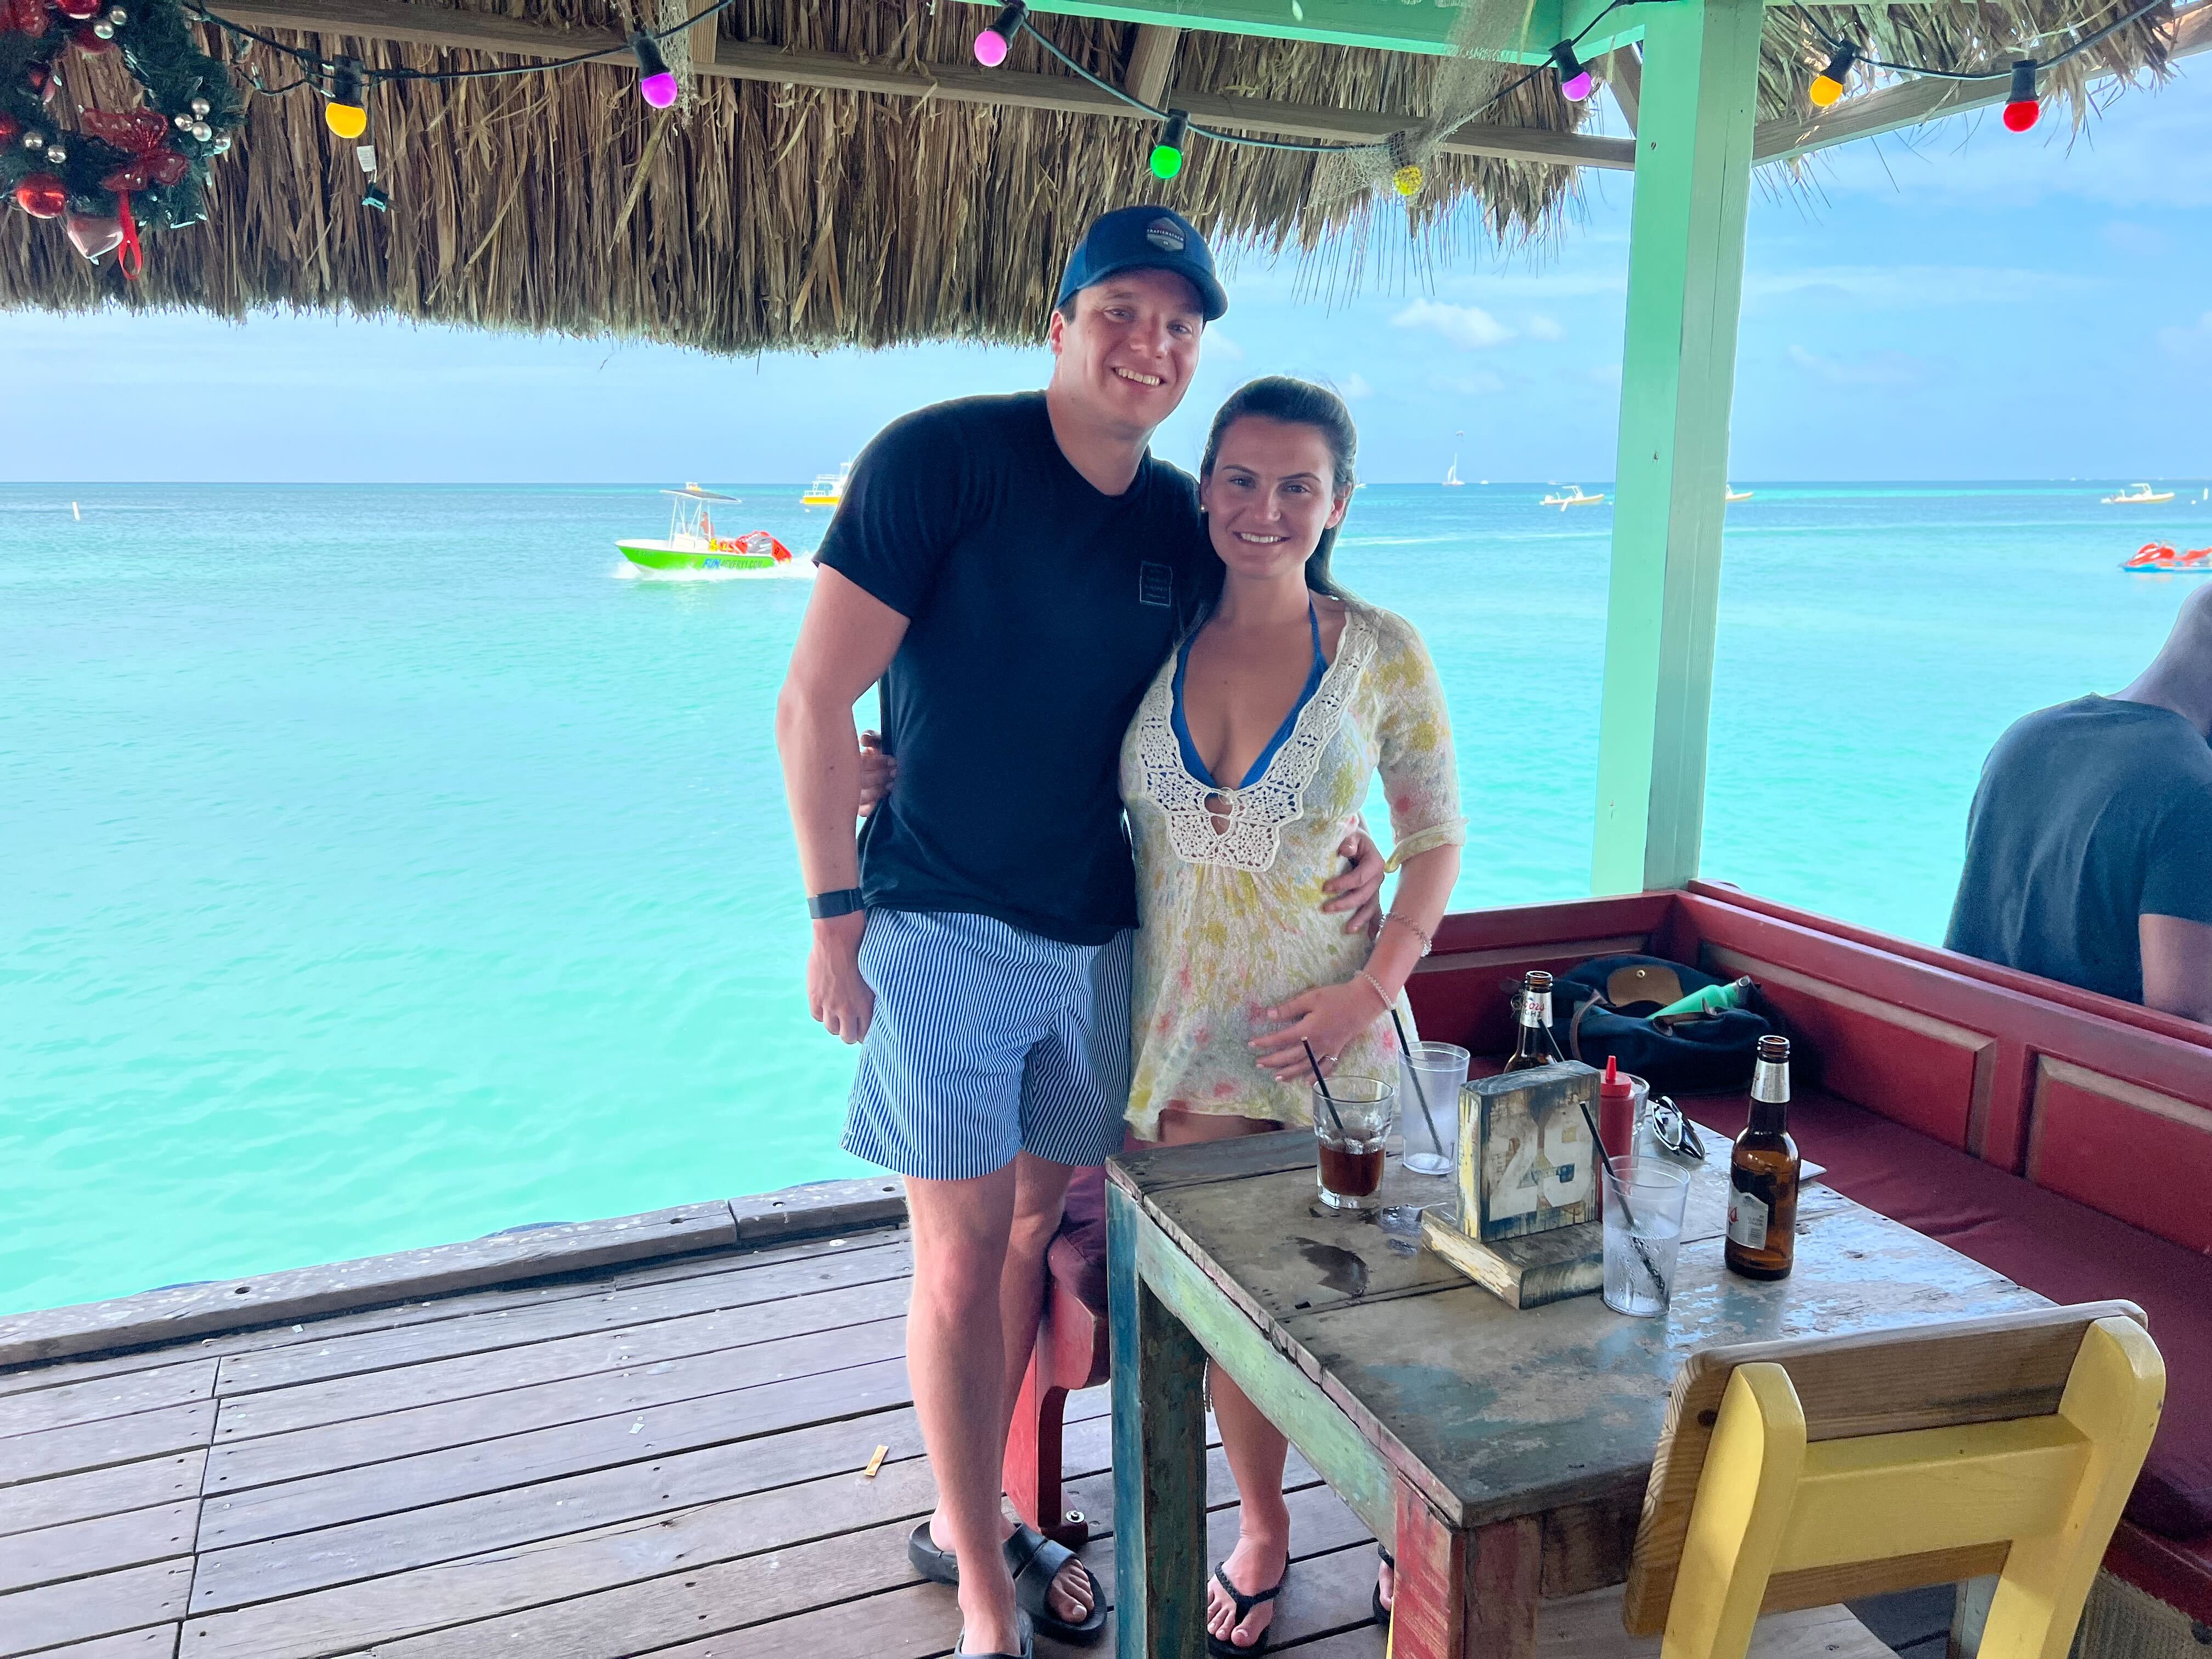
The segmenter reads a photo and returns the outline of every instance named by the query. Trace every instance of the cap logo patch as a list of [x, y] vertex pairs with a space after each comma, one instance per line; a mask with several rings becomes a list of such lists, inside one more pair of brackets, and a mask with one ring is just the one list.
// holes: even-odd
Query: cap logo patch
[[1172, 221], [1164, 217], [1152, 222], [1147, 227], [1145, 234], [1147, 240], [1154, 246], [1164, 252], [1179, 253], [1186, 250], [1187, 240], [1180, 228]]

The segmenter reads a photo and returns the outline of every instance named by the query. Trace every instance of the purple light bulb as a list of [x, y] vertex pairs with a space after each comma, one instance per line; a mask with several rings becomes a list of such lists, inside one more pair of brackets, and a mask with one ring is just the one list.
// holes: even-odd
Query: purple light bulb
[[1588, 100], [1594, 91], [1593, 76], [1588, 70], [1584, 70], [1562, 83], [1561, 91], [1569, 100], [1579, 102]]
[[1009, 46], [1005, 38], [993, 29], [987, 28], [978, 33], [975, 39], [973, 48], [975, 58], [984, 67], [995, 68], [1003, 64], [1008, 53]]
[[639, 92], [647, 104], [657, 108], [667, 108], [677, 103], [680, 92], [679, 83], [672, 72], [665, 70], [659, 73], [643, 77], [639, 83]]

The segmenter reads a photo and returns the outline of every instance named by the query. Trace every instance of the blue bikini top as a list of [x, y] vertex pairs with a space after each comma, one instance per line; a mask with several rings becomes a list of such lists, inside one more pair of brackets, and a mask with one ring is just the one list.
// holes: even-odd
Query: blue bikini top
[[[1294, 728], [1297, 718], [1317, 691], [1328, 666], [1322, 653], [1316, 611], [1310, 599], [1309, 616], [1312, 641], [1312, 665], [1306, 684], [1292, 708], [1237, 788], [1248, 788], [1259, 781]], [[1221, 788], [1199, 753], [1187, 723], [1184, 708], [1185, 678], [1189, 653], [1196, 636], [1195, 631], [1180, 647], [1172, 686], [1171, 726], [1178, 743], [1183, 764], [1193, 778], [1210, 788]]]

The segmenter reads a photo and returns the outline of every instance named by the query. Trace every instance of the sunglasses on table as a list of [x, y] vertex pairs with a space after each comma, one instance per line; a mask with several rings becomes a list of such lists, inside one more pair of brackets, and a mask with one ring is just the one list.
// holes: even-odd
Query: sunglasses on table
[[1686, 1158], [1702, 1161], [1706, 1151], [1696, 1127], [1669, 1097], [1657, 1096], [1651, 1098], [1648, 1107], [1649, 1121], [1655, 1138], [1664, 1149]]

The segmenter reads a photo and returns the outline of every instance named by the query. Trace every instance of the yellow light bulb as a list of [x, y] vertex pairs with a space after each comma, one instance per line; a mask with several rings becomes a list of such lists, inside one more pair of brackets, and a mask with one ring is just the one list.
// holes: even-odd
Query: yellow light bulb
[[1808, 100], [1815, 108], [1826, 109], [1835, 104], [1842, 95], [1844, 89], [1841, 82], [1824, 73], [1813, 81], [1808, 90]]
[[1404, 198], [1412, 198], [1419, 192], [1424, 182], [1424, 172], [1418, 164], [1409, 163], [1396, 169], [1392, 175], [1392, 183], [1396, 193]]
[[364, 106], [331, 101], [325, 106], [325, 123], [330, 131], [340, 137], [349, 139], [359, 138], [365, 131], [368, 125], [368, 112]]

